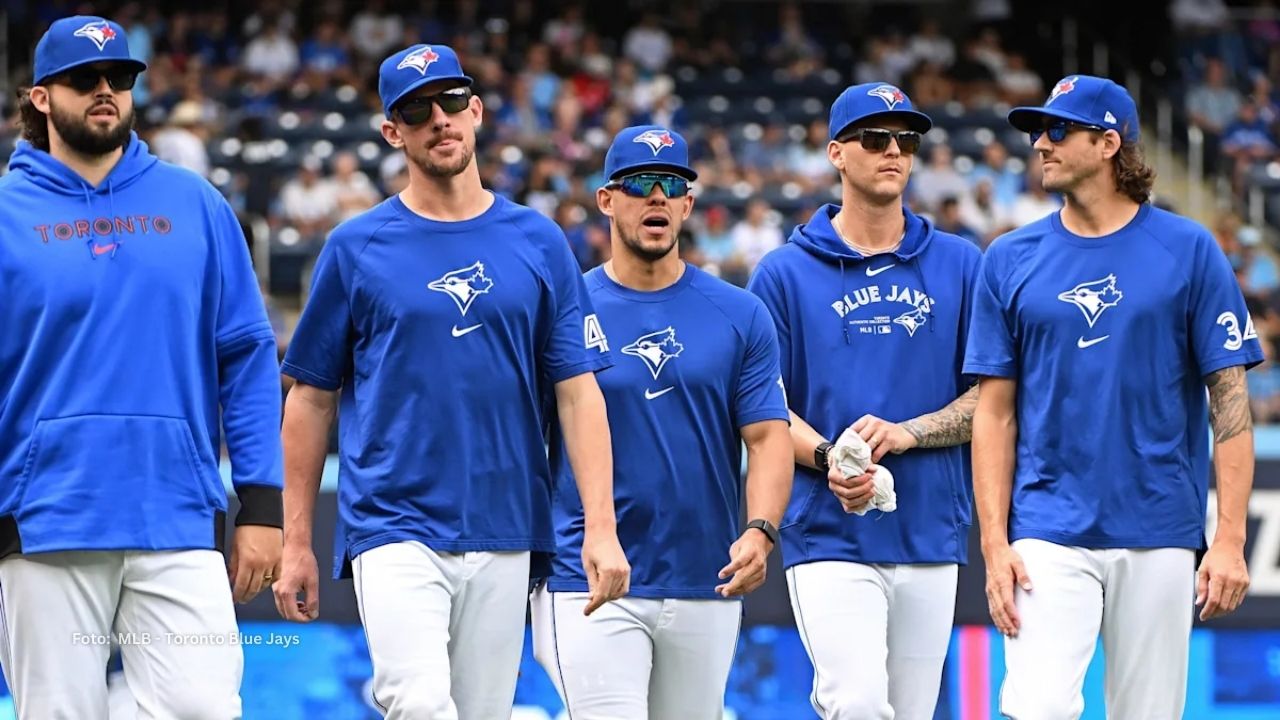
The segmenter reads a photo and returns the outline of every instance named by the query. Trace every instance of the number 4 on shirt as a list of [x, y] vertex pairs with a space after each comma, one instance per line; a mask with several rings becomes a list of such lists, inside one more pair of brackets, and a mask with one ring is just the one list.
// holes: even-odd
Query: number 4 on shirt
[[590, 314], [585, 316], [584, 321], [584, 335], [586, 348], [597, 348], [601, 353], [608, 352], [607, 339], [599, 322], [596, 314]]
[[1224, 348], [1231, 351], [1239, 350], [1242, 346], [1244, 341], [1257, 338], [1252, 317], [1246, 313], [1246, 327], [1242, 337], [1237, 316], [1232, 312], [1228, 311], [1218, 315], [1217, 324], [1225, 326], [1228, 336], [1224, 344]]

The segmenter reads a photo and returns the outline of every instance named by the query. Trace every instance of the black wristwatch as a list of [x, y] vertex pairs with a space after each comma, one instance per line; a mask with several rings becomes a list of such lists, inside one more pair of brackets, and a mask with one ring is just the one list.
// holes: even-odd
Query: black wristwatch
[[814, 459], [816, 467], [824, 472], [830, 471], [828, 459], [830, 449], [834, 447], [834, 443], [824, 441], [816, 446], [814, 453]]
[[770, 540], [773, 546], [777, 546], [779, 542], [779, 532], [768, 520], [762, 519], [755, 519], [747, 523], [746, 529], [757, 529], [763, 532]]

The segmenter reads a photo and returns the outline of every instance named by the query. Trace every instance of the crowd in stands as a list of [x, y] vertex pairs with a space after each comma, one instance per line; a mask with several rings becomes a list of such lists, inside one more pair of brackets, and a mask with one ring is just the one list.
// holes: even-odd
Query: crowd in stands
[[[937, 123], [918, 156], [906, 198], [915, 211], [984, 248], [1001, 233], [1059, 209], [1060, 199], [1043, 191], [1028, 138], [1009, 129], [1003, 115], [1014, 104], [1040, 104], [1055, 79], [1034, 70], [1028, 40], [1001, 29], [1013, 10], [1008, 0], [979, 0], [948, 16], [935, 5], [894, 5], [893, 22], [868, 23], [862, 4], [682, 2], [615, 4], [521, 0], [422, 2], [261, 0], [236, 11], [216, 2], [184, 7], [130, 1], [103, 7], [60, 0], [13, 10], [10, 39], [36, 38], [54, 17], [90, 10], [109, 14], [126, 28], [132, 52], [150, 64], [134, 92], [140, 132], [159, 156], [202, 174], [222, 190], [242, 217], [265, 219], [272, 249], [304, 262], [275, 264], [267, 287], [273, 307], [295, 311], [305, 290], [305, 259], [314, 257], [330, 228], [400, 190], [408, 180], [405, 164], [378, 136], [377, 66], [389, 53], [416, 42], [444, 42], [458, 51], [487, 109], [476, 153], [485, 186], [552, 217], [562, 226], [584, 271], [609, 258], [608, 229], [594, 204], [606, 146], [619, 128], [649, 122], [676, 127], [689, 138], [699, 179], [695, 212], [682, 235], [684, 257], [734, 283], [744, 284], [756, 262], [824, 202], [838, 201], [839, 181], [825, 154], [829, 102], [851, 82], [884, 81], [900, 85]], [[1280, 16], [1234, 24], [1220, 0], [1171, 0], [1168, 14], [1178, 37], [1178, 69], [1186, 75], [1185, 121], [1201, 128], [1212, 145], [1213, 168], [1240, 194], [1252, 163], [1276, 159], [1280, 97], [1271, 81], [1280, 76]], [[1270, 353], [1280, 333], [1276, 264], [1257, 230], [1227, 212], [1212, 228], [1239, 272]], [[1258, 416], [1280, 422], [1280, 369], [1256, 374]], [[14, 78], [30, 82], [29, 67], [18, 66]], [[287, 343], [289, 322], [279, 320], [282, 345]]]

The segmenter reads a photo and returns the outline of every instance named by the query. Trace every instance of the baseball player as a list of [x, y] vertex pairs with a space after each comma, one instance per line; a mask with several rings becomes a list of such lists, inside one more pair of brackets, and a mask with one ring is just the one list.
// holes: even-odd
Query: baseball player
[[[583, 504], [562, 451], [554, 451], [557, 551], [551, 577], [532, 594], [535, 652], [575, 720], [720, 719], [742, 613], [741, 597], [761, 586], [789, 493], [793, 465], [785, 395], [780, 382], [776, 331], [760, 299], [682, 261], [676, 239], [694, 204], [688, 185], [698, 177], [689, 164], [687, 141], [675, 131], [653, 125], [626, 128], [616, 136], [604, 160], [607, 185], [597, 191], [597, 206], [611, 221], [612, 260], [585, 275], [590, 298], [618, 361], [599, 376], [613, 434], [618, 529], [633, 573], [629, 595], [584, 618], [589, 586], [580, 561], [584, 519]], [[740, 525], [742, 443], [747, 449], [746, 525]]]
[[[1078, 718], [1083, 711], [1082, 684], [1100, 632], [1107, 657], [1104, 694], [1111, 718], [1182, 718], [1194, 598], [1204, 620], [1231, 612], [1242, 600], [1249, 581], [1242, 551], [1254, 460], [1245, 371], [1264, 357], [1230, 265], [1205, 227], [1148, 204], [1154, 174], [1143, 162], [1136, 105], [1124, 88], [1106, 79], [1077, 74], [1058, 82], [1043, 107], [1015, 108], [1008, 116], [1013, 127], [1028, 132], [1043, 164], [1043, 187], [1064, 196], [1064, 209], [998, 238], [986, 252], [976, 294], [964, 371], [982, 379], [973, 437], [974, 477], [991, 617], [1007, 637], [1002, 712], [1018, 719]], [[1210, 465], [1209, 426], [1213, 429], [1219, 525], [1196, 574], [1196, 553], [1204, 549], [1207, 484]]]
[[[53, 22], [35, 48], [33, 85], [19, 100], [23, 137], [0, 184], [0, 544], [0, 662], [19, 718], [106, 719], [108, 712], [107, 665], [113, 646], [120, 646], [126, 676], [142, 717], [238, 719], [243, 662], [233, 601], [246, 602], [273, 580], [281, 556], [282, 526], [279, 380], [274, 339], [241, 228], [232, 209], [211, 185], [193, 173], [158, 160], [135, 133], [132, 89], [145, 64], [130, 57], [124, 29], [102, 17], [73, 16]], [[219, 470], [220, 445], [225, 437], [240, 505], [228, 565], [223, 556], [228, 501]]]
[[[772, 312], [780, 337], [783, 378], [789, 393], [797, 474], [781, 534], [792, 609], [815, 671], [812, 704], [828, 720], [891, 718], [932, 719], [952, 626], [958, 565], [967, 561], [967, 530], [971, 523], [967, 447], [976, 392], [961, 376], [970, 297], [981, 255], [968, 240], [941, 232], [903, 206], [903, 192], [930, 119], [916, 110], [902, 90], [882, 82], [846, 88], [830, 109], [828, 157], [841, 176], [842, 205], [826, 204], [760, 263], [748, 284]], [[867, 442], [873, 461], [894, 475], [898, 508], [889, 513], [867, 507], [876, 488], [876, 468], [849, 478], [832, 462], [832, 444], [847, 428]]]
[[318, 568], [312, 548], [312, 517], [332, 421], [341, 407], [339, 508], [334, 578], [352, 577], [374, 667], [373, 696], [388, 718], [486, 720], [510, 716], [522, 650], [530, 574], [552, 550], [550, 473], [542, 432], [541, 382], [553, 387], [568, 453], [585, 507], [583, 559], [590, 590], [586, 614], [626, 593], [630, 572], [616, 536], [609, 433], [605, 405], [594, 375], [613, 360], [564, 233], [549, 220], [482, 187], [474, 152], [483, 107], [452, 48], [415, 44], [381, 63], [379, 89], [386, 117], [381, 129], [386, 142], [405, 153], [411, 178], [407, 189], [333, 229], [317, 261], [311, 292], [284, 360], [283, 372], [296, 379], [285, 406], [286, 540], [284, 575], [275, 588], [278, 609], [287, 620], [308, 621], [318, 616]]

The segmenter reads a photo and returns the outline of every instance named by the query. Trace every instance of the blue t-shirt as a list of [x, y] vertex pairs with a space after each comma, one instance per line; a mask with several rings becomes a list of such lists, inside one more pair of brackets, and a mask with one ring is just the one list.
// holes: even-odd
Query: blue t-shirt
[[499, 197], [481, 216], [462, 222], [435, 222], [410, 211], [396, 195], [334, 229], [317, 260], [310, 296], [284, 361], [284, 373], [325, 390], [340, 390], [339, 528], [335, 539], [335, 578], [349, 572], [349, 561], [361, 552], [391, 542], [416, 540], [440, 552], [553, 550], [550, 510], [550, 473], [543, 437], [540, 386], [610, 366], [612, 357], [602, 343], [588, 348], [586, 328], [596, 324], [577, 264], [560, 229], [543, 215]]
[[[614, 282], [600, 266], [586, 274], [586, 283], [616, 364], [598, 376], [608, 409], [614, 459], [614, 492], [619, 538], [632, 568], [630, 596], [646, 598], [717, 598], [718, 571], [730, 562], [729, 549], [740, 533], [742, 427], [765, 420], [790, 420], [780, 376], [777, 338], [771, 317], [757, 298], [688, 264], [677, 283], [653, 293], [633, 290]], [[557, 550], [548, 587], [553, 591], [587, 591], [581, 560], [584, 523], [581, 499], [557, 430], [553, 428], [552, 459], [555, 472], [555, 515]]]
[[1145, 204], [1129, 224], [1112, 235], [1084, 238], [1066, 231], [1057, 213], [998, 238], [987, 251], [976, 291], [964, 371], [970, 375], [1017, 379], [1017, 448], [1009, 527], [1009, 539], [1037, 538], [1065, 545], [1098, 548], [1179, 547], [1201, 549], [1204, 543], [1207, 485], [1211, 462], [1205, 376], [1231, 366], [1253, 367], [1263, 359], [1262, 350], [1229, 263], [1207, 230], [1192, 221]]

